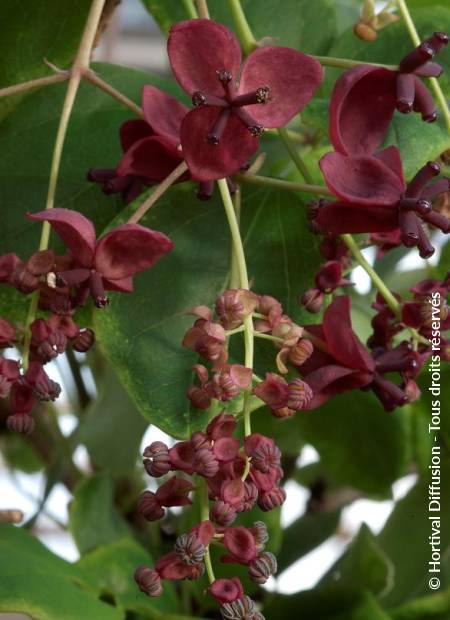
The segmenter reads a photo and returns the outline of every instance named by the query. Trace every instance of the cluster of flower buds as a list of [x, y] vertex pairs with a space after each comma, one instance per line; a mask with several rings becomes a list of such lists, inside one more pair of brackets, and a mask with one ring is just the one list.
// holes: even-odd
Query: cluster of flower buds
[[132, 291], [132, 279], [133, 275], [153, 265], [161, 256], [172, 248], [172, 242], [164, 235], [135, 224], [128, 224], [115, 228], [97, 241], [92, 222], [78, 212], [57, 208], [28, 216], [30, 220], [49, 223], [65, 244], [68, 251], [67, 255], [58, 256], [51, 250], [38, 251], [24, 262], [13, 252], [0, 257], [0, 283], [14, 288], [24, 295], [36, 294], [38, 310], [47, 314], [45, 318], [35, 318], [27, 328], [28, 332], [18, 336], [15, 327], [6, 320], [0, 318], [0, 349], [14, 345], [20, 348], [29, 348], [23, 354], [28, 366], [21, 369], [20, 362], [4, 357], [0, 358], [0, 398], [10, 397], [11, 414], [6, 421], [11, 430], [30, 433], [34, 427], [34, 421], [30, 414], [38, 401], [55, 400], [60, 392], [60, 386], [49, 378], [43, 366], [53, 360], [70, 346], [75, 352], [86, 352], [94, 345], [95, 335], [90, 328], [82, 329], [73, 319], [76, 309], [85, 304], [90, 294], [96, 307], [103, 308], [109, 303], [104, 290], [128, 292]]
[[[154, 442], [144, 450], [144, 467], [149, 475], [159, 478], [175, 471], [187, 476], [200, 476], [206, 484], [210, 503], [209, 520], [202, 522], [177, 538], [173, 551], [158, 560], [153, 570], [143, 565], [136, 570], [135, 578], [141, 590], [150, 596], [159, 596], [162, 591], [161, 580], [197, 579], [203, 575], [205, 555], [212, 540], [225, 549], [220, 562], [241, 564], [247, 567], [249, 578], [261, 585], [278, 569], [273, 553], [263, 550], [269, 536], [265, 524], [259, 520], [249, 528], [233, 524], [239, 513], [250, 510], [256, 505], [263, 511], [273, 510], [285, 501], [285, 491], [279, 484], [283, 475], [280, 463], [282, 454], [272, 438], [255, 433], [245, 437], [243, 447], [233, 435], [238, 424], [234, 416], [222, 412], [210, 421], [204, 432], [194, 432], [189, 440], [178, 442], [170, 448], [160, 441]], [[188, 496], [195, 487], [189, 479], [175, 475], [160, 485], [156, 492], [145, 491], [139, 500], [138, 509], [147, 520], [153, 521], [163, 518], [166, 507], [189, 505], [191, 501]], [[253, 602], [243, 594], [242, 586], [238, 580], [219, 579], [212, 584], [209, 591], [221, 604], [222, 617], [229, 618], [233, 609], [256, 609]]]
[[[279, 350], [275, 361], [280, 374], [288, 373], [287, 362], [298, 368], [306, 361], [313, 351], [313, 347], [310, 341], [303, 337], [303, 328], [297, 325], [284, 313], [281, 305], [275, 298], [268, 296], [260, 296], [250, 291], [241, 289], [228, 289], [216, 300], [215, 309], [217, 317], [215, 321], [213, 313], [207, 306], [199, 306], [190, 311], [197, 317], [193, 326], [186, 333], [183, 340], [184, 346], [212, 363], [211, 373], [204, 365], [198, 364], [192, 366], [199, 384], [190, 386], [187, 394], [194, 408], [207, 409], [214, 398], [222, 402], [228, 402], [237, 397], [242, 389], [249, 389], [252, 384], [252, 370], [241, 365], [228, 363], [228, 342], [227, 330], [234, 332], [242, 329], [245, 318], [255, 313], [254, 329], [256, 333], [267, 335]], [[313, 395], [308, 386], [298, 378], [288, 383], [282, 376], [269, 372], [264, 381], [260, 381], [253, 390], [253, 394], [265, 402], [276, 417], [287, 417], [307, 407]]]
[[364, 0], [360, 17], [354, 27], [354, 34], [364, 41], [371, 42], [376, 40], [379, 32], [399, 20], [399, 16], [397, 14], [387, 9], [385, 5], [380, 11], [375, 0]]

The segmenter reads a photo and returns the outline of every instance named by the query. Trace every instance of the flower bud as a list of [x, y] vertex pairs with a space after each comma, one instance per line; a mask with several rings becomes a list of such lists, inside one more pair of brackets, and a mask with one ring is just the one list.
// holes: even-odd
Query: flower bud
[[270, 552], [264, 552], [250, 563], [248, 571], [249, 577], [254, 582], [262, 585], [273, 575], [277, 572], [277, 562], [275, 556]]
[[287, 404], [288, 408], [298, 411], [305, 409], [309, 404], [313, 397], [313, 393], [309, 385], [305, 382], [300, 379], [295, 379], [289, 383], [288, 388], [289, 391]]
[[203, 410], [208, 409], [211, 404], [211, 397], [208, 392], [204, 388], [196, 386], [190, 386], [187, 392], [187, 396], [191, 403], [194, 408]]
[[263, 473], [267, 473], [272, 467], [280, 467], [281, 452], [276, 445], [267, 443], [262, 443], [254, 449], [252, 456], [252, 466]]
[[220, 500], [215, 502], [211, 508], [209, 514], [211, 521], [212, 521], [219, 525], [226, 527], [233, 523], [237, 515], [235, 508], [230, 504], [226, 502]]
[[6, 320], [0, 318], [0, 348], [5, 348], [11, 346], [16, 339], [16, 330], [13, 324]]
[[190, 441], [195, 450], [199, 450], [203, 448], [211, 449], [211, 442], [206, 434], [202, 432], [198, 431], [192, 434]]
[[250, 511], [253, 507], [257, 500], [258, 496], [258, 490], [256, 486], [252, 481], [246, 480], [244, 483], [244, 494], [242, 506], [242, 511]]
[[134, 579], [142, 592], [151, 597], [157, 597], [161, 595], [163, 591], [160, 577], [157, 572], [144, 565], [140, 565], [136, 570], [134, 574]]
[[35, 423], [31, 416], [27, 414], [22, 414], [18, 413], [8, 416], [6, 421], [7, 427], [10, 431], [17, 432], [25, 434], [29, 434], [33, 431], [35, 427]]
[[206, 548], [201, 542], [196, 535], [197, 534], [183, 534], [177, 538], [174, 549], [177, 554], [183, 563], [189, 565], [193, 565], [200, 564], [203, 560], [206, 552]]
[[243, 597], [232, 602], [223, 604], [220, 608], [220, 610], [223, 620], [255, 620], [256, 608], [254, 601], [245, 594]]
[[93, 330], [89, 328], [87, 328], [80, 331], [71, 344], [72, 345], [72, 349], [80, 353], [84, 353], [91, 349], [95, 341], [95, 334]]
[[140, 497], [138, 503], [138, 511], [143, 517], [149, 521], [155, 521], [160, 519], [164, 516], [165, 512], [159, 503], [154, 493], [149, 491], [145, 491]]
[[143, 455], [144, 459], [143, 463], [146, 470], [149, 475], [155, 477], [160, 477], [166, 474], [170, 471], [171, 467], [169, 452], [167, 445], [160, 441], [156, 441], [145, 448]]
[[259, 548], [263, 546], [269, 541], [269, 536], [266, 524], [262, 521], [257, 521], [249, 528], [254, 537], [256, 543]]
[[26, 262], [26, 268], [31, 275], [36, 276], [41, 276], [47, 274], [54, 269], [55, 260], [55, 256], [52, 250], [43, 250], [34, 253]]
[[360, 39], [367, 42], [372, 42], [376, 40], [378, 35], [376, 31], [369, 25], [360, 21], [353, 27], [354, 34]]
[[213, 452], [209, 449], [205, 448], [201, 448], [201, 449], [197, 451], [194, 458], [193, 465], [194, 470], [197, 474], [208, 478], [214, 476], [218, 473], [219, 467], [219, 463], [216, 458]]
[[266, 492], [260, 492], [258, 499], [258, 506], [264, 511], [269, 511], [282, 505], [286, 498], [286, 494], [285, 490], [281, 487], [276, 487], [271, 490]]
[[216, 600], [222, 604], [232, 602], [243, 597], [244, 594], [241, 582], [238, 578], [232, 578], [228, 579], [218, 579], [214, 581], [208, 589], [208, 591]]
[[216, 301], [216, 312], [223, 327], [228, 330], [234, 329], [238, 327], [242, 324], [244, 318], [253, 312], [258, 304], [259, 298], [253, 292], [243, 289], [231, 289], [224, 292]]
[[311, 342], [305, 338], [302, 338], [292, 347], [289, 350], [288, 358], [291, 363], [296, 366], [300, 366], [312, 355], [314, 348]]
[[313, 288], [308, 290], [301, 296], [299, 301], [300, 305], [304, 306], [307, 311], [315, 314], [320, 312], [322, 308], [324, 296], [322, 292], [315, 288]]

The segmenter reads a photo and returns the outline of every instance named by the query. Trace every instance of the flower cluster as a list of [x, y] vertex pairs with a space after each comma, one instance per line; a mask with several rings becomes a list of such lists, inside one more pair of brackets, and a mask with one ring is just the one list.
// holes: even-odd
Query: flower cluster
[[0, 359], [0, 398], [9, 396], [12, 414], [7, 419], [8, 427], [12, 430], [29, 433], [34, 429], [34, 421], [30, 414], [38, 401], [54, 400], [59, 396], [60, 386], [51, 379], [43, 367], [66, 350], [69, 345], [76, 352], [87, 352], [95, 341], [94, 331], [89, 328], [82, 329], [73, 319], [76, 310], [85, 304], [90, 295], [96, 308], [103, 308], [109, 303], [105, 290], [132, 292], [132, 279], [135, 274], [152, 266], [159, 258], [172, 249], [172, 243], [165, 235], [136, 224], [126, 224], [115, 228], [97, 240], [92, 222], [78, 212], [57, 208], [27, 216], [30, 220], [49, 223], [65, 244], [69, 254], [58, 256], [51, 250], [38, 251], [25, 261], [12, 253], [0, 256], [0, 283], [13, 287], [25, 295], [36, 294], [38, 309], [47, 314], [32, 321], [27, 328], [30, 332], [18, 335], [15, 327], [5, 319], [0, 319], [0, 348], [16, 345], [27, 348], [23, 354], [27, 361], [22, 368], [19, 361], [4, 357]]
[[[167, 49], [170, 63], [175, 78], [192, 100], [194, 109], [190, 111], [187, 107], [166, 93], [152, 86], [145, 86], [142, 93], [143, 119], [126, 121], [120, 129], [120, 141], [124, 154], [116, 169], [92, 169], [88, 174], [89, 179], [101, 184], [105, 193], [121, 193], [126, 203], [138, 196], [144, 187], [161, 181], [185, 159], [189, 169], [178, 181], [190, 179], [199, 181], [198, 197], [204, 199], [211, 197], [215, 180], [228, 177], [246, 166], [259, 147], [259, 137], [265, 129], [282, 127], [307, 105], [322, 81], [323, 73], [321, 65], [314, 59], [294, 49], [271, 46], [258, 49], [247, 58], [241, 70], [241, 50], [235, 35], [224, 26], [211, 20], [197, 19], [178, 23], [171, 28]], [[234, 189], [234, 183], [228, 178], [230, 189]]]
[[[150, 596], [159, 596], [162, 592], [161, 580], [198, 579], [204, 572], [205, 557], [212, 542], [223, 547], [221, 562], [242, 564], [247, 567], [249, 578], [262, 585], [277, 570], [275, 555], [263, 549], [268, 537], [266, 525], [259, 520], [249, 528], [233, 524], [239, 513], [251, 510], [256, 503], [262, 511], [273, 510], [285, 501], [285, 491], [279, 484], [283, 474], [280, 463], [282, 454], [271, 438], [256, 433], [246, 436], [243, 447], [233, 435], [238, 424], [235, 416], [222, 412], [211, 420], [204, 432], [194, 432], [189, 440], [176, 443], [170, 448], [160, 441], [154, 442], [144, 450], [144, 466], [148, 474], [157, 479], [174, 471], [190, 477], [200, 476], [206, 485], [210, 502], [209, 517], [177, 538], [173, 550], [158, 560], [153, 569], [141, 565], [134, 575], [141, 590]], [[141, 514], [150, 522], [163, 518], [166, 507], [187, 505], [191, 503], [188, 495], [195, 485], [187, 478], [174, 475], [161, 485], [156, 492], [146, 491], [141, 495], [138, 507]], [[227, 618], [227, 607], [254, 606], [253, 601], [244, 595], [239, 579], [226, 580], [218, 579], [211, 584], [209, 591], [221, 604], [222, 615]]]
[[395, 109], [405, 114], [417, 109], [427, 123], [437, 119], [433, 99], [420, 77], [438, 77], [443, 68], [430, 60], [450, 41], [447, 34], [436, 32], [402, 60], [397, 71], [369, 65], [361, 65], [344, 73], [335, 85], [330, 105], [330, 138], [335, 151], [324, 156], [319, 163], [327, 185], [338, 201], [323, 203], [316, 213], [315, 224], [320, 231], [336, 235], [344, 233], [372, 233], [374, 243], [382, 245], [384, 251], [402, 244], [408, 247], [417, 246], [422, 257], [427, 259], [435, 252], [422, 224], [439, 229], [446, 235], [450, 231], [450, 220], [433, 207], [433, 200], [449, 191], [450, 180], [446, 178], [437, 179], [441, 169], [437, 162], [427, 162], [408, 184], [405, 180], [399, 150], [394, 146], [379, 151], [391, 123]]

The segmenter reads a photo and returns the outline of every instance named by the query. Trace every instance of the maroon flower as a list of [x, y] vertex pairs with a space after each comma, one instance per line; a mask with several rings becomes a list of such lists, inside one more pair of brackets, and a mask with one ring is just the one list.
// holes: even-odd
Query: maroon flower
[[357, 155], [365, 155], [374, 153], [382, 142], [387, 132], [396, 108], [403, 113], [408, 113], [414, 110], [421, 113], [424, 121], [429, 122], [436, 120], [436, 112], [433, 98], [421, 80], [422, 77], [438, 77], [442, 72], [442, 67], [436, 63], [428, 62], [450, 41], [447, 34], [436, 32], [402, 60], [398, 72], [372, 65], [362, 65], [345, 72], [336, 83], [330, 104], [330, 137], [335, 149], [342, 154]]
[[16, 330], [13, 324], [6, 320], [0, 318], [0, 348], [6, 348], [11, 346], [16, 339]]
[[182, 506], [189, 505], [192, 503], [188, 496], [189, 492], [193, 490], [193, 485], [189, 481], [179, 477], [174, 476], [160, 486], [156, 492], [146, 491], [142, 494], [139, 500], [139, 511], [146, 519], [151, 521], [160, 519], [165, 515], [164, 507]]
[[144, 565], [140, 565], [136, 570], [134, 574], [134, 579], [142, 592], [151, 597], [157, 597], [161, 595], [163, 591], [159, 574], [155, 571]]
[[244, 595], [242, 584], [238, 578], [234, 577], [229, 579], [218, 579], [214, 581], [208, 589], [208, 592], [221, 604], [232, 602], [243, 597]]
[[[126, 121], [120, 128], [120, 141], [124, 155], [115, 169], [91, 169], [88, 174], [88, 179], [102, 185], [105, 194], [121, 193], [125, 204], [131, 202], [143, 191], [144, 187], [158, 183], [168, 176], [183, 160], [180, 144], [180, 130], [182, 118], [187, 114], [188, 108], [166, 93], [150, 85], [145, 85], [142, 91], [142, 106], [144, 119]], [[190, 178], [186, 172], [177, 182]]]
[[[274, 416], [283, 418], [292, 416], [297, 411], [308, 408], [313, 395], [309, 385], [298, 379], [294, 379], [288, 383], [284, 378], [274, 373], [266, 373], [265, 380], [257, 384], [253, 391], [253, 393], [270, 407]], [[308, 360], [303, 360], [303, 363]]]
[[320, 164], [327, 186], [338, 198], [340, 202], [328, 203], [318, 211], [316, 220], [321, 230], [335, 234], [348, 233], [386, 232], [400, 230], [401, 241], [407, 247], [417, 246], [422, 257], [427, 258], [433, 254], [434, 250], [420, 222], [440, 229], [445, 233], [450, 232], [450, 220], [432, 208], [432, 199], [449, 190], [450, 180], [446, 178], [431, 182], [440, 172], [440, 166], [435, 162], [428, 162], [414, 177], [407, 186], [404, 180], [403, 169], [399, 152], [394, 145], [373, 156], [346, 156], [336, 152], [327, 154], [321, 159]]
[[56, 208], [27, 216], [34, 221], [48, 221], [64, 242], [72, 255], [74, 262], [73, 268], [56, 274], [57, 286], [80, 286], [80, 302], [90, 293], [97, 307], [104, 307], [109, 302], [104, 290], [114, 290], [124, 292], [131, 292], [133, 288], [132, 276], [153, 266], [156, 261], [173, 248], [173, 244], [163, 233], [154, 231], [137, 224], [125, 224], [115, 228], [97, 240], [92, 222], [78, 212], [66, 209]]
[[282, 127], [307, 104], [320, 84], [323, 72], [317, 61], [295, 50], [281, 47], [267, 47], [258, 49], [249, 56], [245, 63], [237, 86], [241, 63], [241, 51], [235, 36], [225, 27], [211, 20], [197, 19], [179, 23], [172, 27], [168, 43], [168, 53], [173, 72], [180, 85], [192, 98], [195, 108], [184, 117], [181, 127], [181, 141], [184, 155], [193, 178], [204, 181], [223, 178], [237, 171], [258, 148], [258, 137], [265, 127]]
[[224, 556], [221, 559], [222, 562], [235, 562], [241, 564], [248, 565], [257, 557], [258, 553], [254, 537], [250, 530], [241, 526], [231, 527], [226, 529], [224, 534], [223, 543], [230, 555]]

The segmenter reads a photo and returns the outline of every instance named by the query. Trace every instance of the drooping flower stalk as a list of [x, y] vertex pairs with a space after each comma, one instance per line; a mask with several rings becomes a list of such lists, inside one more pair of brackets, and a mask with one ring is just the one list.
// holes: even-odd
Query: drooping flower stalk
[[[83, 72], [89, 68], [92, 51], [105, 0], [93, 0], [77, 52], [71, 70], [65, 99], [63, 105], [53, 151], [45, 209], [52, 209], [54, 204], [63, 148], [71, 115]], [[28, 363], [28, 353], [31, 336], [29, 327], [33, 321], [38, 306], [38, 291], [32, 294], [25, 327], [23, 367], [26, 368]], [[46, 250], [49, 242], [50, 228], [48, 222], [43, 222], [39, 247], [39, 251]]]

